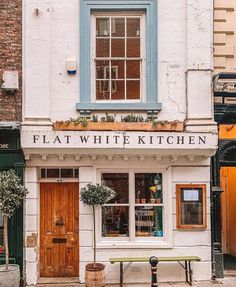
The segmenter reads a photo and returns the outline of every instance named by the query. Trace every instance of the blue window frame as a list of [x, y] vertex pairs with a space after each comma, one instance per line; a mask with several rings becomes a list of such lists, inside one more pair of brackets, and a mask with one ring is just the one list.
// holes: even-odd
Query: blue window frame
[[[161, 104], [158, 103], [157, 86], [157, 0], [81, 0], [80, 11], [80, 102], [76, 104], [76, 109], [80, 111], [107, 110], [153, 110], [161, 110]], [[117, 12], [121, 11], [139, 11], [141, 10], [145, 11], [146, 17], [146, 99], [136, 103], [122, 102], [113, 102], [105, 103], [92, 101], [91, 88], [91, 16], [93, 11], [100, 12], [106, 12], [113, 11]]]

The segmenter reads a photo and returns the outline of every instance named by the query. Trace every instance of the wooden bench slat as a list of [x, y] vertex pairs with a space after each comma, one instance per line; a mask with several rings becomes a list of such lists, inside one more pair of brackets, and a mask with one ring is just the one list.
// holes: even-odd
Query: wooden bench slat
[[[170, 261], [174, 262], [175, 261], [201, 261], [201, 258], [197, 256], [177, 256], [173, 257], [157, 257], [160, 262], [165, 262]], [[111, 258], [109, 259], [110, 263], [115, 264], [113, 263], [128, 262], [147, 262], [149, 261], [149, 257], [135, 257], [137, 258], [132, 257], [130, 258]]]

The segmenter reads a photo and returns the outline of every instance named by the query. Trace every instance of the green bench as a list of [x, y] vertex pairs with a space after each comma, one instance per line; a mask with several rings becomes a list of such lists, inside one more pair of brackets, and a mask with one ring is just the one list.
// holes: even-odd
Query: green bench
[[[192, 275], [193, 271], [191, 267], [191, 262], [194, 261], [201, 261], [201, 258], [197, 256], [175, 256], [173, 257], [157, 257], [159, 262], [178, 262], [180, 265], [185, 271], [186, 282], [190, 285], [192, 285]], [[137, 263], [137, 262], [141, 263], [145, 262], [149, 262], [149, 257], [139, 257], [135, 258], [131, 257], [132, 258], [110, 258], [109, 260], [111, 264], [119, 263], [120, 265], [120, 287], [123, 287], [123, 277], [124, 273], [128, 270], [132, 263]], [[123, 263], [127, 263], [126, 267]]]

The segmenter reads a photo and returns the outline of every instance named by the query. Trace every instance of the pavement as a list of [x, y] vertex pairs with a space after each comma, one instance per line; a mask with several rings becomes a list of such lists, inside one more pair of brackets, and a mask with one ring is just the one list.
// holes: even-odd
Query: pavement
[[[192, 286], [199, 287], [236, 287], [236, 276], [232, 276], [230, 277], [225, 277], [224, 279], [220, 279], [209, 281], [195, 281]], [[36, 286], [38, 287], [85, 287], [85, 285], [84, 284], [74, 283], [66, 283], [62, 284], [40, 284]], [[184, 282], [170, 282], [168, 283], [160, 283], [159, 282], [158, 287], [171, 287], [169, 286], [178, 287], [185, 287], [190, 286]], [[150, 284], [124, 284], [124, 287], [150, 287]], [[106, 287], [119, 287], [119, 284], [107, 284]]]

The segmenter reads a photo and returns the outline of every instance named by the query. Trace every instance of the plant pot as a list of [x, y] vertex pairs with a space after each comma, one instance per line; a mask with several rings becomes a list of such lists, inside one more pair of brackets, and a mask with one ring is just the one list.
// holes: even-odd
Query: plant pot
[[146, 199], [143, 199], [142, 197], [141, 202], [143, 204], [145, 204], [146, 203]]
[[157, 204], [160, 204], [161, 202], [161, 198], [157, 198], [156, 201]]
[[13, 264], [9, 264], [8, 270], [5, 269], [5, 265], [0, 265], [0, 286], [3, 287], [19, 287], [20, 283], [20, 269], [18, 265]]
[[95, 266], [94, 263], [90, 263], [86, 265], [85, 278], [85, 283], [86, 287], [104, 287], [105, 285], [105, 272], [104, 274], [105, 265], [101, 263], [95, 263]]
[[155, 203], [155, 199], [150, 199], [150, 203], [153, 204]]
[[136, 204], [139, 204], [140, 203], [140, 199], [138, 198], [136, 198]]

